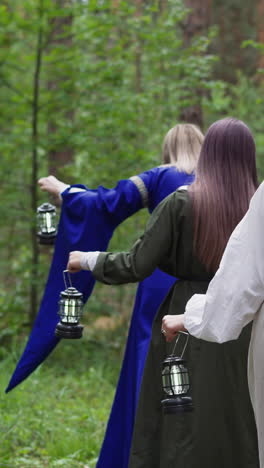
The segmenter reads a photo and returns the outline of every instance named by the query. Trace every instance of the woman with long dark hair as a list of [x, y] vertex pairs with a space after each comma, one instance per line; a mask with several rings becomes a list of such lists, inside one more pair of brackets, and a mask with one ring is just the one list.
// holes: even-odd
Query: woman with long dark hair
[[217, 268], [226, 243], [233, 229], [243, 216], [257, 187], [257, 182], [254, 140], [247, 126], [241, 121], [228, 118], [214, 123], [207, 132], [201, 152], [196, 180], [189, 190], [178, 191], [168, 196], [154, 211], [143, 235], [128, 253], [72, 252], [69, 258], [68, 267], [71, 272], [89, 268], [97, 279], [107, 284], [118, 284], [138, 281], [149, 276], [155, 267], [180, 278], [172, 287], [160, 308], [154, 321], [151, 341], [142, 382], [135, 426], [129, 468], [258, 468], [258, 455], [255, 423], [248, 392], [246, 366], [250, 329], [246, 328], [238, 341], [220, 345], [191, 338], [187, 348], [187, 360], [191, 376], [194, 411], [180, 414], [163, 414], [161, 401], [164, 397], [162, 388], [161, 365], [165, 357], [171, 353], [173, 344], [167, 343], [161, 333], [162, 316], [184, 313], [186, 303], [194, 293], [205, 293], [209, 283]]

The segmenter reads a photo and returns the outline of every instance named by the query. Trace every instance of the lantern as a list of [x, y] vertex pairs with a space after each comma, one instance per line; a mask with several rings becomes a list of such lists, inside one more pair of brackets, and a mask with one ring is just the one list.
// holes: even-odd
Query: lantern
[[68, 278], [70, 286], [71, 287], [67, 287], [66, 279], [65, 274], [69, 272], [66, 269], [63, 273], [65, 285], [66, 289], [60, 293], [59, 310], [60, 321], [57, 325], [55, 331], [55, 335], [60, 338], [77, 339], [82, 337], [83, 326], [79, 322], [82, 316], [83, 306], [83, 295], [77, 289], [72, 286], [69, 274], [68, 273]]
[[[186, 364], [186, 360], [183, 359], [183, 355], [185, 351], [189, 338], [189, 334], [185, 332], [178, 332], [178, 333], [172, 354], [165, 359], [162, 364], [162, 380], [163, 390], [166, 396], [161, 402], [164, 414], [171, 414], [184, 412], [193, 410], [192, 399], [188, 394], [190, 387], [190, 381], [188, 371]], [[180, 357], [175, 355], [174, 352], [181, 333], [187, 335], [186, 342]]]
[[40, 244], [54, 244], [57, 235], [56, 214], [56, 210], [55, 206], [54, 206], [49, 203], [45, 203], [38, 207], [37, 211], [38, 229], [38, 236]]

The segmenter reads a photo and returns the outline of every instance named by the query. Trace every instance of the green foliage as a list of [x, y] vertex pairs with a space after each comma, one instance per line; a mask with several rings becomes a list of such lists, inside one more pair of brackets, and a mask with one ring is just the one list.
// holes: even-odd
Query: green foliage
[[[58, 168], [59, 176], [70, 183], [82, 182], [92, 187], [102, 184], [113, 186], [119, 178], [125, 178], [159, 163], [162, 140], [167, 131], [177, 120], [182, 110], [192, 104], [200, 104], [215, 58], [207, 52], [211, 37], [196, 37], [188, 47], [184, 45], [182, 37], [182, 24], [188, 12], [181, 1], [169, 0], [167, 9], [160, 13], [157, 1], [145, 6], [139, 15], [132, 2], [120, 2], [118, 10], [110, 0], [98, 2], [54, 2], [50, 0], [27, 0], [22, 4], [16, 0], [1, 6], [0, 25], [0, 94], [3, 110], [0, 117], [2, 182], [0, 192], [4, 202], [0, 206], [1, 219], [5, 220], [1, 242], [4, 252], [1, 258], [1, 280], [13, 298], [5, 300], [5, 307], [13, 312], [12, 327], [24, 321], [29, 308], [30, 274], [32, 263], [30, 228], [36, 222], [32, 210], [32, 151], [37, 150], [37, 177], [47, 174], [49, 157], [67, 149], [74, 153], [74, 162]], [[130, 220], [115, 236], [120, 247], [120, 238], [126, 239], [125, 249], [136, 238], [144, 223]], [[40, 271], [33, 276], [41, 292], [51, 256], [42, 254]], [[40, 78], [38, 82], [38, 109], [33, 85], [38, 54], [40, 52]], [[33, 137], [33, 116], [37, 110], [38, 135]], [[43, 195], [39, 195], [39, 204], [47, 198]]]
[[263, 83], [248, 77], [241, 72], [237, 72], [237, 80], [235, 85], [214, 81], [208, 83], [208, 88], [210, 91], [209, 97], [204, 97], [203, 102], [203, 107], [209, 123], [219, 118], [230, 116], [243, 120], [250, 128], [253, 133], [255, 139], [257, 151], [257, 164], [260, 183], [264, 177], [264, 141], [263, 134], [264, 122], [263, 107], [264, 103], [263, 92]]
[[[209, 39], [204, 37], [196, 39], [190, 47], [183, 46], [180, 22], [184, 19], [187, 13], [180, 2], [169, 2], [169, 9], [162, 14], [158, 14], [158, 5], [145, 6], [141, 16], [136, 16], [134, 5], [123, 1], [111, 17], [109, 13], [110, 1], [100, 2], [99, 14], [97, 3], [89, 2], [82, 10], [84, 14], [75, 21], [78, 50], [84, 51], [80, 66], [80, 78], [77, 84], [80, 98], [75, 122], [78, 127], [76, 144], [80, 151], [76, 153], [75, 177], [78, 181], [82, 174], [87, 173], [89, 184], [114, 183], [117, 179], [142, 170], [142, 166], [152, 166], [158, 164], [162, 139], [169, 127], [175, 124], [182, 109], [200, 100], [199, 93], [193, 93], [193, 89], [203, 88], [203, 82], [210, 72], [214, 58], [207, 53]], [[85, 77], [85, 90], [81, 79], [83, 73]]]
[[240, 47], [241, 43], [246, 40], [255, 40], [257, 33], [257, 0], [253, 0], [249, 2], [246, 0], [215, 0], [212, 3], [212, 22], [218, 25], [218, 34], [213, 43], [213, 49], [216, 54], [222, 56], [216, 65], [215, 73], [217, 77], [225, 81], [233, 83], [236, 81], [236, 72], [239, 68], [247, 76], [255, 76], [257, 54], [255, 50]]

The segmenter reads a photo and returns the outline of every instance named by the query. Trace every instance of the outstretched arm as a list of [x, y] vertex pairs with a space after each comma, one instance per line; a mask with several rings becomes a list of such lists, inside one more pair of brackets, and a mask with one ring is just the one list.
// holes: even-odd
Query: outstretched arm
[[151, 274], [157, 266], [162, 266], [169, 257], [171, 251], [177, 244], [177, 229], [174, 229], [177, 217], [177, 210], [180, 206], [174, 198], [168, 197], [155, 209], [147, 225], [144, 235], [140, 237], [129, 252], [112, 253], [102, 252], [90, 252], [86, 253], [75, 251], [71, 252], [67, 267], [70, 272], [75, 272], [85, 267], [85, 262], [87, 259], [87, 264], [86, 268], [91, 270], [96, 279], [107, 284], [120, 284], [140, 281]]
[[40, 189], [47, 192], [53, 196], [57, 205], [66, 204], [66, 209], [74, 215], [82, 214], [86, 209], [86, 205], [94, 206], [94, 210], [107, 218], [111, 226], [115, 227], [127, 218], [142, 208], [149, 206], [149, 202], [158, 177], [160, 173], [159, 168], [154, 168], [135, 176], [133, 176], [128, 179], [120, 180], [115, 187], [109, 189], [99, 185], [96, 189], [87, 188], [85, 185], [68, 185], [51, 175], [47, 177], [40, 178], [38, 182]]

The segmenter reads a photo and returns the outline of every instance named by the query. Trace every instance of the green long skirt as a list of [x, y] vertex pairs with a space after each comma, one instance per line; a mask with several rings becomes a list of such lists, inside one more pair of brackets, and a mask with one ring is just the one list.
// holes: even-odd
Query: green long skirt
[[[190, 288], [187, 282], [178, 281], [160, 308], [153, 324], [152, 337], [143, 377], [135, 424], [129, 468], [259, 468], [256, 427], [248, 390], [247, 377], [247, 356], [251, 329], [251, 325], [246, 327], [238, 340], [221, 344], [210, 343], [190, 337], [185, 354], [192, 384], [191, 394], [194, 407], [193, 412], [163, 415], [161, 401], [164, 397], [161, 376], [162, 362], [172, 351], [173, 343], [167, 344], [161, 333], [161, 320], [165, 314], [184, 311], [186, 302], [194, 292], [206, 292], [207, 284], [198, 284]], [[175, 349], [180, 353], [182, 349]]]

